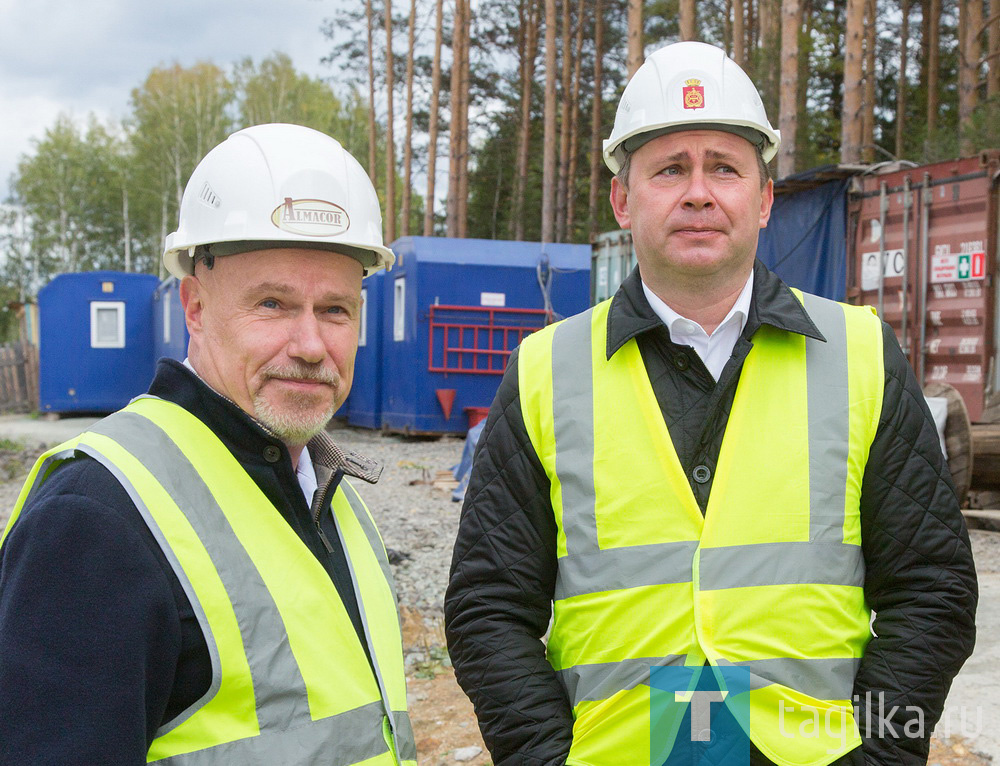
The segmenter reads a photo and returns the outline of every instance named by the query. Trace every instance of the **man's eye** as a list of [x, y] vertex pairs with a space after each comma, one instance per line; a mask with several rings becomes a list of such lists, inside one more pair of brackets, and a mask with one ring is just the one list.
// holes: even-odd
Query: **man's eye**
[[326, 311], [326, 313], [331, 314], [341, 314], [346, 313], [345, 307], [339, 306], [330, 306]]
[[261, 301], [259, 305], [264, 308], [272, 309], [276, 309], [280, 306], [277, 301], [273, 299], [266, 299]]

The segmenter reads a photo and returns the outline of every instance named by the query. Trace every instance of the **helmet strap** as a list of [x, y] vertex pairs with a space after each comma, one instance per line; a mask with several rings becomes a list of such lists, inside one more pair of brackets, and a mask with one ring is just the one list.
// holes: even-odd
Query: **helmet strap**
[[215, 256], [211, 255], [207, 247], [203, 246], [198, 246], [190, 249], [194, 251], [192, 258], [192, 270], [199, 260], [204, 262], [205, 265], [208, 270], [212, 270], [215, 262]]

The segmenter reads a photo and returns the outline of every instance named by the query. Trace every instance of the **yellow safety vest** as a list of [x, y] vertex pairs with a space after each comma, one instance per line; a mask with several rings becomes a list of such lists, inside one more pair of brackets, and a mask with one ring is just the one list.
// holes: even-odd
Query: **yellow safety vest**
[[739, 727], [769, 759], [788, 766], [824, 765], [860, 744], [852, 709], [853, 680], [869, 636], [869, 610], [864, 600], [859, 503], [863, 473], [880, 414], [884, 381], [881, 324], [869, 309], [847, 306], [795, 291], [827, 342], [762, 325], [744, 364], [722, 444], [707, 510], [702, 514], [674, 449], [634, 338], [607, 359], [607, 321], [610, 301], [524, 339], [518, 356], [520, 400], [527, 433], [551, 481], [551, 501], [557, 525], [558, 572], [548, 656], [573, 706], [575, 725], [568, 765], [662, 764], [679, 736], [677, 705], [664, 712], [655, 703], [657, 667], [699, 669], [708, 661]]
[[383, 543], [368, 511], [352, 486], [343, 481], [330, 502], [353, 580], [372, 665], [328, 574], [220, 440], [200, 420], [176, 404], [145, 396], [41, 457], [30, 474], [3, 537], [9, 532], [26, 500], [60, 462], [83, 453], [97, 460], [119, 480], [152, 531], [185, 591], [201, 625], [211, 659], [212, 683], [205, 696], [157, 732], [146, 761], [177, 766], [220, 764], [323, 764], [381, 766], [417, 763], [414, 739], [407, 711], [401, 635], [391, 574]]

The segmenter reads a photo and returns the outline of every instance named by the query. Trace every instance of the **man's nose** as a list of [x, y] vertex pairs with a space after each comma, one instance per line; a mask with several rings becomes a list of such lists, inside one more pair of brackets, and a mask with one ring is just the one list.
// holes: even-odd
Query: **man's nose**
[[689, 175], [689, 181], [684, 193], [683, 204], [685, 208], [696, 210], [708, 209], [714, 206], [714, 199], [709, 187], [707, 175], [700, 169], [696, 169]]
[[322, 361], [326, 355], [326, 348], [322, 338], [320, 324], [315, 314], [311, 311], [303, 311], [295, 320], [291, 330], [288, 347], [288, 356], [297, 358], [309, 363], [317, 363]]

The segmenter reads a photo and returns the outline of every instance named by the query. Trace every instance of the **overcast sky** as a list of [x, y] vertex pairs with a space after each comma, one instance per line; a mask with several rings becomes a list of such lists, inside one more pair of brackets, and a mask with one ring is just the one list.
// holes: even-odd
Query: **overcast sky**
[[0, 201], [7, 195], [8, 181], [21, 154], [31, 152], [31, 138], [40, 138], [60, 112], [68, 112], [82, 122], [92, 111], [102, 118], [120, 118], [126, 115], [131, 90], [141, 84], [152, 67], [177, 62], [186, 67], [200, 60], [210, 60], [225, 69], [247, 55], [257, 61], [278, 50], [289, 54], [299, 72], [326, 78], [335, 74], [332, 68], [319, 63], [332, 44], [320, 33], [321, 22], [342, 5], [356, 0], [168, 0], [159, 3], [140, 0], [0, 0]]

